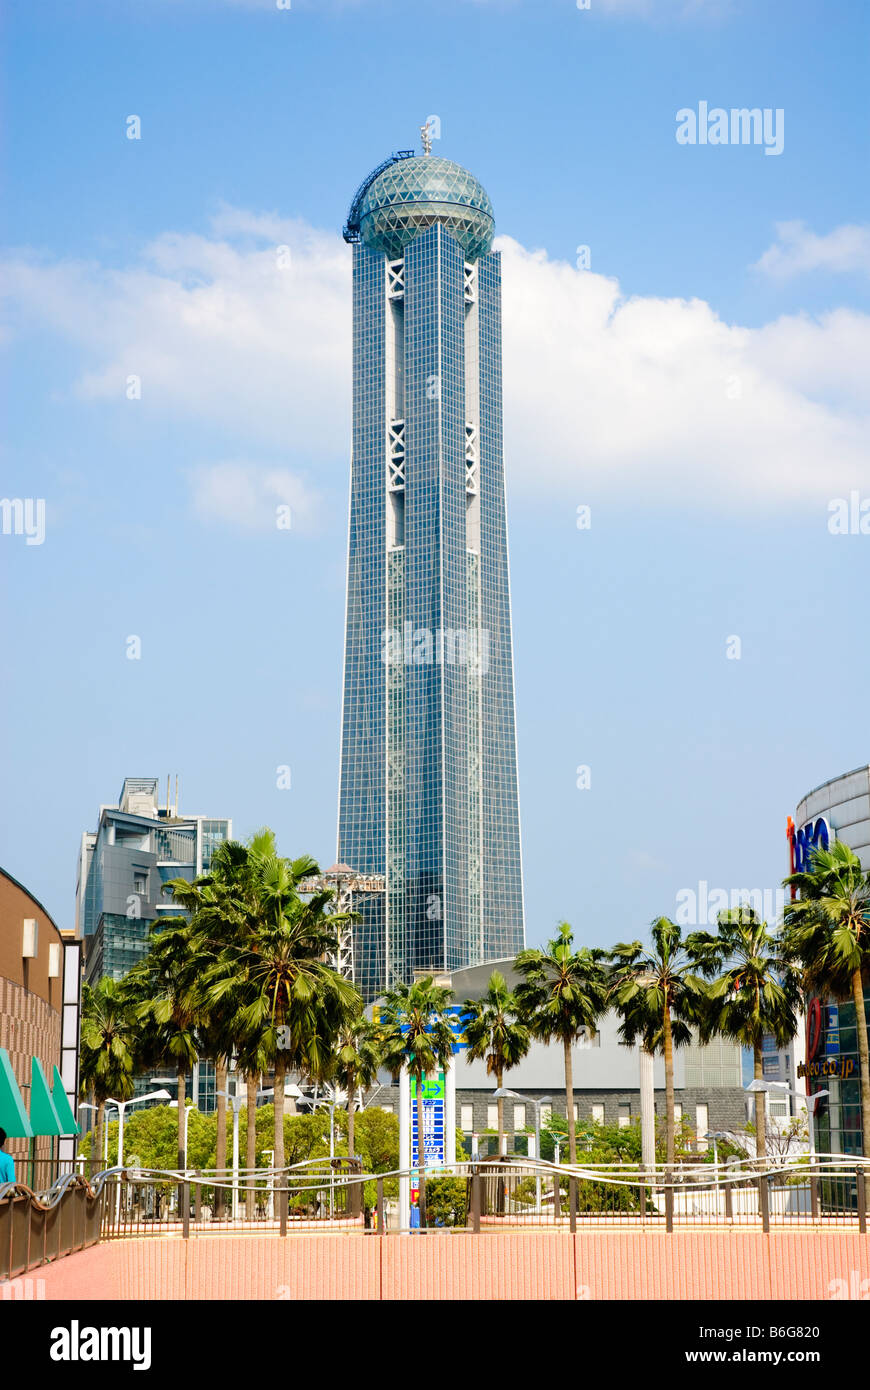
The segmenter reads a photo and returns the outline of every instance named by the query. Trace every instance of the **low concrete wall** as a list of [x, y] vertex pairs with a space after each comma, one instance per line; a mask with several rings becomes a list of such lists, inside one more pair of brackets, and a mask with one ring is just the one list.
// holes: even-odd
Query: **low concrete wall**
[[150, 1237], [110, 1242], [31, 1272], [41, 1283], [40, 1297], [51, 1299], [145, 1299], [372, 1300], [475, 1299], [625, 1300], [738, 1299], [824, 1300], [864, 1296], [870, 1291], [870, 1238], [848, 1230], [761, 1233], [736, 1231], [652, 1233], [598, 1230], [580, 1233], [542, 1232], [392, 1236], [335, 1235], [257, 1236]]

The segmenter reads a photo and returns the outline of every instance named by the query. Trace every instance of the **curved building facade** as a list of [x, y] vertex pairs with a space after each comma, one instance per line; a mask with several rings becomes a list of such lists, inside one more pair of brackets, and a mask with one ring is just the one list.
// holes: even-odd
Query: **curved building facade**
[[361, 875], [384, 875], [386, 892], [368, 902], [354, 931], [354, 972], [367, 1001], [421, 969], [443, 972], [515, 953], [524, 945], [523, 911], [502, 433], [501, 258], [490, 249], [494, 227], [490, 200], [475, 177], [451, 161], [406, 153], [381, 164], [357, 191], [344, 235], [353, 244], [353, 431], [338, 845], [338, 859]]
[[[80, 947], [71, 934], [64, 935], [39, 901], [18, 881], [0, 867], [0, 1046], [7, 1051], [18, 1088], [26, 1104], [30, 1093], [33, 1057], [38, 1059], [47, 1078], [51, 1078], [54, 1066], [58, 1066], [73, 1113], [76, 1107], [78, 1038], [79, 1034]], [[19, 1162], [28, 1152], [28, 1139], [9, 1138], [6, 1149], [16, 1161], [20, 1180], [25, 1176]], [[52, 1140], [44, 1135], [35, 1140], [35, 1158], [50, 1158]], [[74, 1140], [60, 1140], [60, 1159], [72, 1159]]]
[[[809, 1003], [806, 1030], [806, 1053], [797, 1074], [807, 1081], [808, 1092], [826, 1089], [830, 1095], [820, 1104], [815, 1123], [819, 1151], [849, 1154], [862, 1152], [863, 1119], [861, 1109], [855, 1009], [853, 1002], [821, 999]], [[797, 805], [794, 820], [788, 827], [792, 868], [800, 867], [812, 849], [841, 840], [857, 854], [865, 871], [870, 871], [870, 766], [865, 766], [830, 780], [810, 792]], [[870, 991], [865, 989], [864, 1011], [870, 1025]]]

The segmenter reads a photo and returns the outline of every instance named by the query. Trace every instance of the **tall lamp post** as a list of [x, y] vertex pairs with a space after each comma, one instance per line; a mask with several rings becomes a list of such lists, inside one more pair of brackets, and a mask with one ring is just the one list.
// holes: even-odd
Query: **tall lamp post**
[[704, 1139], [712, 1141], [713, 1146], [714, 1164], [714, 1179], [716, 1184], [717, 1196], [717, 1205], [718, 1203], [718, 1187], [719, 1175], [718, 1152], [718, 1140], [727, 1140], [732, 1137], [728, 1132], [718, 1131], [709, 1131], [704, 1134]]
[[124, 1128], [126, 1107], [155, 1100], [172, 1100], [169, 1092], [164, 1089], [160, 1089], [126, 1101], [121, 1101], [111, 1098], [105, 1103], [114, 1105], [119, 1110], [119, 1128], [117, 1166], [123, 1167]]
[[[188, 1163], [188, 1135], [190, 1115], [193, 1110], [199, 1109], [191, 1100], [185, 1107], [184, 1113], [183, 1136], [183, 1167], [186, 1173]], [[168, 1108], [178, 1108], [178, 1100], [170, 1100]]]
[[[494, 1098], [511, 1098], [523, 1102], [529, 1099], [535, 1109], [535, 1134], [536, 1162], [539, 1166], [541, 1156], [540, 1143], [540, 1117], [541, 1107], [545, 1104], [552, 1104], [552, 1098], [548, 1095], [537, 1100], [532, 1097], [525, 1097], [514, 1091], [506, 1088], [496, 1088], [493, 1093]], [[536, 1213], [540, 1214], [541, 1208], [541, 1183], [540, 1168], [538, 1167], [536, 1174]]]
[[[108, 1124], [104, 1109], [114, 1102], [107, 1101], [104, 1106], [103, 1147], [104, 1152], [103, 1155], [104, 1166], [108, 1168]], [[98, 1111], [98, 1106], [88, 1102], [81, 1102], [78, 1107], [79, 1111], [86, 1109], [89, 1110]], [[96, 1155], [97, 1159], [100, 1156]]]
[[[171, 1100], [171, 1095], [164, 1089], [160, 1089], [142, 1096], [123, 1101], [112, 1098], [107, 1098], [106, 1104], [112, 1104], [118, 1109], [119, 1115], [118, 1147], [117, 1166], [123, 1168], [124, 1127], [126, 1107], [154, 1100]], [[120, 1214], [121, 1183], [117, 1185], [116, 1216]]]

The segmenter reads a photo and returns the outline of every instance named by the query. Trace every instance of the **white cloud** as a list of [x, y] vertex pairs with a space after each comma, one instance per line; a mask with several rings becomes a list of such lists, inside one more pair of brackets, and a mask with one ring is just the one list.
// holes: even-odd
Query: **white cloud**
[[306, 479], [285, 468], [267, 468], [244, 461], [228, 461], [193, 469], [191, 475], [192, 500], [196, 514], [204, 521], [218, 521], [252, 530], [278, 530], [278, 509], [281, 508], [281, 529], [292, 530], [309, 527], [316, 518], [320, 498], [310, 487]]
[[790, 221], [777, 224], [777, 241], [763, 253], [753, 268], [773, 277], [782, 279], [816, 270], [842, 273], [856, 271], [870, 275], [870, 225], [845, 224], [824, 235], [814, 234], [802, 221]]
[[82, 347], [85, 365], [73, 389], [84, 399], [122, 402], [128, 375], [140, 376], [143, 406], [241, 431], [246, 441], [280, 447], [303, 458], [322, 455], [324, 435], [338, 423], [346, 438], [350, 382], [350, 262], [341, 240], [291, 220], [224, 209], [215, 220], [217, 231], [211, 236], [166, 233], [144, 248], [141, 264], [120, 271], [80, 262], [48, 262], [29, 256], [16, 256], [4, 264], [1, 283], [12, 303], [12, 325], [23, 331], [32, 316]]
[[[749, 509], [831, 497], [870, 483], [866, 381], [870, 364], [870, 316], [844, 308], [822, 316], [788, 315], [756, 330], [724, 322], [705, 301], [625, 296], [614, 279], [579, 269], [501, 237], [504, 261], [506, 449], [511, 480], [518, 489], [586, 501], [591, 495], [634, 496], [659, 507], [685, 503]], [[351, 279], [349, 253], [338, 237], [283, 217], [226, 208], [217, 215], [211, 236], [166, 233], [145, 249], [141, 263], [125, 270], [18, 255], [6, 263], [4, 278], [14, 334], [47, 329], [79, 346], [83, 366], [72, 389], [95, 403], [123, 402], [127, 375], [142, 376], [142, 406], [184, 422], [190, 438], [216, 425], [223, 441], [219, 466], [193, 479], [198, 514], [250, 524], [285, 499], [300, 508], [300, 518], [315, 516], [316, 498], [303, 481], [330, 464], [342, 486], [350, 436]], [[290, 267], [280, 269], [278, 247], [290, 247]]]
[[622, 296], [617, 281], [557, 262], [503, 237], [505, 310], [505, 425], [510, 467], [542, 487], [573, 488], [580, 502], [587, 487], [633, 492], [660, 502], [709, 500], [720, 506], [795, 500], [870, 481], [870, 440], [865, 382], [870, 366], [870, 316], [840, 310], [820, 319], [789, 315], [759, 330], [726, 324], [705, 301]]

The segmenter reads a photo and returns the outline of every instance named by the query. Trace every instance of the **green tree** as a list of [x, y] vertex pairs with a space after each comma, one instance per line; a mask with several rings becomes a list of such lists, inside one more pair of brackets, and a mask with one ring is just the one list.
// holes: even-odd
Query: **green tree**
[[81, 1094], [90, 1096], [92, 1104], [96, 1106], [93, 1155], [98, 1165], [102, 1160], [105, 1105], [108, 1099], [127, 1100], [132, 1097], [137, 1032], [128, 997], [119, 982], [104, 976], [94, 987], [84, 983], [82, 987], [82, 1012], [79, 1065]]
[[186, 1076], [196, 1062], [201, 1049], [198, 1033], [202, 1003], [197, 981], [203, 962], [193, 946], [193, 932], [185, 919], [171, 919], [151, 934], [147, 954], [125, 977], [124, 988], [132, 1003], [140, 1029], [140, 1049], [146, 1065], [169, 1065], [175, 1068], [177, 1084], [177, 1163], [179, 1171], [185, 1167], [184, 1136], [184, 1113], [186, 1102]]
[[621, 1018], [619, 1033], [623, 1041], [630, 1045], [638, 1043], [650, 1053], [661, 1052], [664, 1057], [666, 1086], [666, 1161], [670, 1166], [675, 1160], [674, 1048], [687, 1045], [692, 1039], [692, 1025], [699, 1026], [707, 1015], [709, 998], [705, 980], [701, 977], [715, 972], [717, 956], [709, 935], [704, 933], [691, 934], [684, 943], [679, 925], [661, 916], [651, 924], [651, 949], [646, 949], [640, 941], [618, 944], [611, 953], [612, 969], [610, 999]]
[[[709, 987], [710, 1010], [704, 1012], [699, 1029], [700, 1042], [707, 1043], [713, 1036], [721, 1035], [750, 1049], [753, 1054], [755, 1079], [763, 1080], [763, 1043], [766, 1033], [774, 1037], [779, 1048], [793, 1041], [797, 1028], [797, 1011], [800, 1000], [800, 976], [793, 964], [784, 957], [780, 940], [751, 907], [738, 907], [719, 914], [718, 936], [709, 940], [710, 956], [722, 972]], [[767, 1155], [765, 1094], [758, 1090], [755, 1094], [756, 1155], [761, 1159]]]
[[[254, 882], [250, 847], [230, 840], [219, 843], [212, 854], [208, 871], [191, 882], [182, 878], [166, 882], [163, 891], [171, 894], [176, 903], [184, 908], [190, 925], [192, 950], [205, 962], [212, 963], [236, 938], [246, 921], [246, 910], [255, 903]], [[233, 1010], [224, 1004], [220, 1007], [211, 1006], [203, 988], [200, 975], [200, 1033], [206, 1056], [212, 1059], [215, 1065], [217, 1121], [216, 1168], [226, 1169], [228, 1132], [227, 1113], [228, 1068], [237, 1044], [232, 1027]], [[259, 1076], [256, 1057], [254, 1064], [247, 1068], [240, 1063], [239, 1069], [246, 1078], [254, 1109]], [[250, 842], [264, 851], [272, 844], [271, 832], [260, 832]], [[216, 1192], [216, 1214], [219, 1218], [223, 1211], [225, 1192], [220, 1186]], [[252, 1147], [246, 1157], [246, 1167], [254, 1167], [254, 1155]], [[248, 1216], [253, 1217], [252, 1194], [247, 1194]]]
[[870, 874], [865, 874], [857, 855], [840, 840], [829, 849], [812, 851], [809, 870], [786, 877], [785, 885], [796, 890], [799, 896], [785, 906], [782, 946], [787, 957], [801, 967], [806, 992], [841, 1000], [852, 998], [856, 1020], [864, 1157], [870, 1157], [870, 1050], [863, 988], [870, 975]]
[[396, 1078], [405, 1066], [415, 1081], [418, 1143], [419, 1204], [421, 1227], [426, 1226], [426, 1215], [423, 1107], [423, 1083], [426, 1076], [437, 1075], [440, 1068], [447, 1066], [452, 1056], [454, 1037], [446, 1012], [453, 995], [448, 988], [436, 985], [432, 977], [424, 977], [409, 985], [401, 984], [386, 993], [380, 1015], [381, 1042], [384, 1064]]
[[563, 1048], [570, 1163], [575, 1164], [577, 1159], [572, 1054], [572, 1047], [581, 1036], [594, 1031], [607, 1003], [607, 976], [604, 964], [604, 951], [584, 947], [574, 950], [572, 928], [564, 921], [559, 928], [559, 935], [549, 942], [545, 950], [527, 949], [517, 956], [516, 969], [524, 978], [515, 991], [522, 1017], [533, 1036], [548, 1042], [558, 1040]]
[[334, 895], [328, 890], [314, 893], [307, 903], [298, 894], [299, 881], [317, 871], [317, 865], [308, 858], [290, 861], [267, 855], [257, 867], [259, 901], [245, 935], [227, 949], [208, 977], [208, 997], [211, 1005], [230, 999], [235, 1007], [234, 1022], [240, 1050], [260, 1049], [274, 1073], [275, 1165], [284, 1167], [284, 1137], [285, 1079], [288, 1070], [296, 1070], [315, 1080], [327, 1078], [334, 1067], [334, 1044], [342, 1026], [362, 1005], [354, 986], [334, 970], [324, 959], [336, 949], [335, 928], [349, 918], [326, 911]]
[[427, 1184], [427, 1218], [430, 1224], [447, 1227], [464, 1227], [467, 1222], [468, 1183], [466, 1179], [452, 1176], [431, 1177]]
[[[531, 1040], [530, 1028], [519, 1016], [519, 1005], [515, 993], [508, 989], [504, 976], [497, 971], [492, 971], [485, 994], [478, 1000], [465, 1000], [464, 1011], [472, 1016], [464, 1023], [464, 1033], [467, 1041], [466, 1062], [485, 1060], [487, 1074], [495, 1079], [497, 1089], [503, 1088], [505, 1072], [513, 1068], [527, 1055]], [[498, 1116], [498, 1154], [502, 1155], [504, 1147], [504, 1098], [497, 1097]]]

